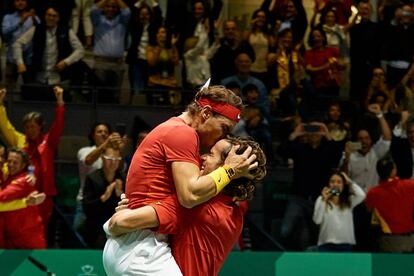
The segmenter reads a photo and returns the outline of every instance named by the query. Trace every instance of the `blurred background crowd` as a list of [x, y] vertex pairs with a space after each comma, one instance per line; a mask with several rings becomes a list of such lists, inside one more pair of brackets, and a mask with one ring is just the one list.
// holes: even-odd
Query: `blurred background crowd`
[[[155, 113], [161, 108], [182, 109], [193, 97], [197, 89], [210, 77], [213, 85], [223, 85], [243, 98], [245, 105], [241, 120], [233, 131], [233, 135], [254, 137], [266, 152], [270, 172], [252, 203], [237, 250], [360, 251], [410, 252], [414, 247], [413, 220], [414, 178], [414, 6], [412, 0], [270, 0], [258, 1], [247, 23], [224, 12], [230, 1], [214, 0], [100, 0], [9, 0], [1, 3], [2, 29], [2, 89], [0, 93], [0, 136], [3, 168], [0, 195], [0, 248], [102, 248], [106, 240], [101, 226], [113, 213], [123, 189], [131, 154], [154, 124], [142, 118], [131, 125], [98, 120], [77, 144], [75, 162], [79, 170], [69, 178], [54, 167], [66, 120], [83, 120], [77, 116], [65, 116], [65, 110], [83, 109], [82, 104], [91, 102], [95, 105], [145, 107]], [[41, 113], [33, 111], [23, 116], [21, 133], [12, 125], [20, 119], [5, 108], [15, 102], [56, 104], [53, 122], [47, 128]], [[47, 196], [41, 204], [32, 203], [29, 194], [35, 190]], [[13, 206], [5, 206], [8, 201], [15, 201]]]

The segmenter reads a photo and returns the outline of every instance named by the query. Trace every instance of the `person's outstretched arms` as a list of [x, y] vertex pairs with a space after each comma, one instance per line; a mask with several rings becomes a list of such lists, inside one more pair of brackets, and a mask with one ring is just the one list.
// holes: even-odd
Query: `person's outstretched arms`
[[4, 138], [6, 143], [11, 147], [22, 148], [25, 144], [26, 139], [24, 134], [21, 133], [17, 131], [11, 123], [7, 115], [7, 113], [6, 109], [4, 105], [4, 100], [8, 91], [4, 88], [0, 90], [0, 131]]

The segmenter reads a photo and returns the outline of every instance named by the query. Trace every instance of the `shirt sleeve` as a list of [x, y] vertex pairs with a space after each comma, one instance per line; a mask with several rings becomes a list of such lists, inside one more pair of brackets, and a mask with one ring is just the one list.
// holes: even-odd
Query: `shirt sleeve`
[[22, 198], [20, 199], [4, 202], [0, 202], [0, 212], [11, 211], [12, 211], [25, 208], [27, 207], [26, 200], [26, 198]]
[[27, 183], [26, 179], [25, 181], [25, 176], [23, 176], [13, 181], [3, 189], [0, 192], [0, 201], [9, 201], [19, 199], [27, 196], [32, 192], [34, 191], [34, 187]]
[[[195, 131], [187, 127], [174, 128], [174, 130], [169, 132], [164, 138], [163, 145], [166, 156], [167, 163], [168, 162], [183, 161], [193, 163], [199, 166], [200, 159], [199, 154], [199, 143], [198, 136]], [[177, 135], [178, 132], [181, 135]]]
[[3, 19], [2, 26], [2, 30], [5, 41], [11, 41], [13, 34], [13, 32], [17, 30], [19, 28], [20, 24], [20, 20], [16, 20], [18, 19], [12, 15], [5, 15]]
[[326, 203], [322, 198], [322, 196], [319, 196], [317, 199], [314, 207], [313, 220], [317, 225], [321, 224], [323, 220], [325, 209], [326, 211]]
[[65, 63], [69, 66], [83, 58], [84, 54], [84, 49], [81, 42], [79, 40], [75, 33], [71, 30], [69, 30], [69, 41], [71, 45], [73, 50], [70, 56], [65, 58]]
[[7, 115], [7, 113], [4, 105], [0, 105], [0, 130], [4, 138], [6, 143], [8, 143], [8, 145], [12, 147], [23, 148], [23, 147], [25, 143], [25, 136], [21, 133], [17, 131], [11, 123]]
[[122, 9], [120, 13], [120, 23], [126, 26], [128, 24], [131, 14], [131, 12], [129, 8], [127, 7], [123, 9]]
[[365, 198], [365, 193], [359, 185], [354, 182], [352, 184], [352, 188], [354, 192], [354, 196], [353, 194], [350, 199], [351, 201], [351, 207], [353, 208], [362, 202]]
[[372, 190], [376, 188], [370, 188], [372, 189], [368, 190], [367, 195], [366, 193], [365, 203], [368, 210], [370, 210], [374, 208], [375, 208], [375, 204], [373, 200], [372, 194], [374, 193], [374, 190]]
[[13, 45], [13, 52], [16, 62], [17, 65], [24, 64], [23, 57], [23, 46], [27, 44], [32, 41], [35, 31], [35, 27], [32, 27], [25, 33], [17, 39]]
[[159, 222], [159, 227], [152, 229], [152, 230], [162, 234], [176, 234], [179, 230], [183, 216], [185, 214], [185, 210], [180, 205], [177, 199], [176, 195], [172, 195], [162, 200], [158, 201], [149, 204], [149, 206], [153, 207], [156, 212]]
[[374, 144], [373, 149], [377, 155], [378, 159], [380, 159], [384, 157], [388, 152], [390, 148], [391, 142], [392, 141], [387, 141], [382, 139], [384, 138], [381, 136], [378, 141]]
[[91, 10], [90, 16], [93, 24], [95, 27], [100, 23], [101, 19], [101, 14], [102, 14], [101, 10], [96, 7], [96, 5], [93, 5], [93, 6]]
[[64, 130], [64, 106], [62, 105], [57, 105], [55, 109], [55, 117], [53, 122], [49, 130], [48, 135], [47, 141], [48, 145], [55, 149], [58, 147], [59, 142]]
[[77, 154], [78, 161], [83, 164], [86, 165], [85, 162], [84, 164], [86, 157], [90, 154], [88, 153], [92, 152], [91, 147], [84, 147], [80, 149]]

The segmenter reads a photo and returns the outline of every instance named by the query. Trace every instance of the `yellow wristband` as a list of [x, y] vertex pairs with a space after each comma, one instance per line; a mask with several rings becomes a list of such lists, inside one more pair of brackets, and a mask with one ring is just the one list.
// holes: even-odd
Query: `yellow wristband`
[[220, 167], [207, 175], [214, 179], [214, 181], [216, 186], [216, 194], [218, 194], [226, 185], [230, 183], [230, 179], [226, 171], [223, 167]]

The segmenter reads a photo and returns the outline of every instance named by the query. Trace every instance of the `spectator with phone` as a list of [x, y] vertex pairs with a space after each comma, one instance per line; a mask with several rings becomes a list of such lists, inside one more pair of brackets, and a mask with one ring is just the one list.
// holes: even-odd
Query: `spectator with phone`
[[[368, 106], [368, 110], [375, 114], [380, 126], [382, 136], [374, 144], [374, 142], [370, 133], [367, 129], [361, 128], [357, 133], [357, 141], [361, 143], [361, 148], [358, 150], [353, 149], [351, 144], [349, 141], [345, 146], [345, 150], [341, 162], [343, 170], [366, 192], [371, 188], [379, 184], [379, 177], [375, 168], [377, 161], [386, 155], [390, 148], [392, 135], [388, 123], [384, 117], [381, 109], [378, 104], [372, 104]], [[371, 251], [373, 245], [372, 234], [370, 230], [371, 214], [366, 210], [365, 205], [361, 204], [356, 207], [354, 213], [356, 235], [358, 251]]]
[[317, 120], [313, 120], [307, 124], [300, 123], [290, 135], [288, 143], [280, 148], [282, 154], [294, 160], [293, 177], [293, 183], [291, 192], [282, 223], [281, 235], [285, 242], [290, 245], [292, 250], [304, 250], [316, 241], [316, 227], [312, 220], [313, 208], [315, 200], [319, 196], [323, 186], [328, 181], [331, 170], [337, 167], [342, 153], [344, 143], [333, 141], [326, 125]]
[[84, 226], [85, 216], [82, 207], [83, 191], [86, 175], [87, 175], [97, 170], [102, 168], [102, 159], [100, 158], [106, 147], [110, 145], [119, 148], [123, 150], [125, 143], [120, 134], [116, 132], [111, 133], [111, 129], [109, 124], [105, 122], [96, 122], [92, 127], [88, 137], [91, 143], [91, 146], [84, 147], [79, 150], [77, 155], [79, 168], [80, 186], [77, 198], [77, 208], [74, 220], [74, 228], [79, 231]]
[[354, 207], [362, 202], [365, 197], [365, 192], [344, 173], [339, 171], [335, 171], [331, 175], [329, 179], [328, 185], [323, 188], [321, 194], [316, 201], [313, 216], [313, 221], [320, 226], [318, 242], [318, 250], [324, 252], [349, 252], [353, 250], [353, 246], [356, 242], [354, 232], [353, 215], [352, 211]]

